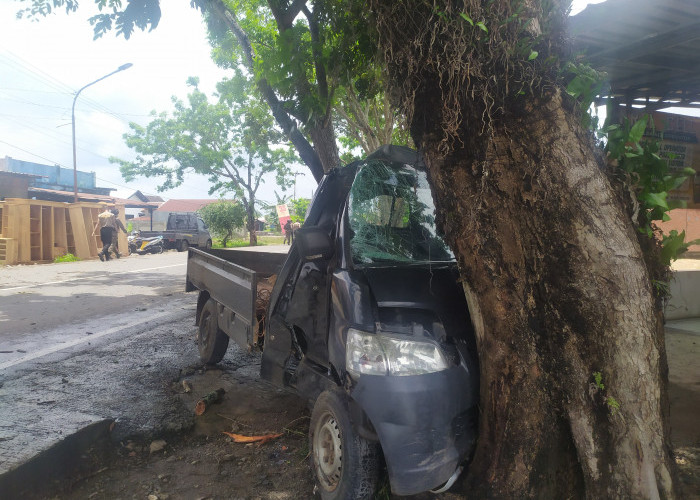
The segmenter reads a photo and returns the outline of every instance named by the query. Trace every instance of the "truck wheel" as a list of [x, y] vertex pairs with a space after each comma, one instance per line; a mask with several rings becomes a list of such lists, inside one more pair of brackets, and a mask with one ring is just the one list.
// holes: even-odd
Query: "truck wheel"
[[323, 391], [317, 399], [312, 412], [309, 433], [309, 441], [311, 453], [311, 464], [322, 500], [372, 500], [378, 483], [379, 469], [379, 445], [360, 437], [354, 430], [349, 417], [348, 397], [339, 390]]
[[198, 347], [201, 361], [205, 364], [216, 364], [222, 360], [226, 352], [229, 342], [229, 338], [223, 331], [218, 328], [217, 313], [217, 304], [211, 297], [205, 304], [201, 313], [197, 338]]
[[210, 239], [208, 239], [205, 244], [204, 248], [208, 250], [212, 248], [212, 240]]
[[178, 246], [178, 251], [181, 252], [187, 251], [189, 247], [188, 241], [186, 240], [181, 240]]

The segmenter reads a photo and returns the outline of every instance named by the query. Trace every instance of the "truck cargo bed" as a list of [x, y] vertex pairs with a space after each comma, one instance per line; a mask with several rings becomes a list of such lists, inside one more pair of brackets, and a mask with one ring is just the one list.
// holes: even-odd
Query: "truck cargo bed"
[[[288, 256], [285, 252], [265, 250], [264, 248], [251, 250], [229, 249], [215, 249], [203, 250], [190, 248], [188, 252], [186, 291], [200, 290], [197, 319], [204, 300], [210, 298], [216, 301], [220, 308], [218, 321], [219, 327], [244, 348], [254, 343], [257, 323], [258, 282], [277, 273]], [[260, 284], [265, 288], [270, 288], [266, 284]]]

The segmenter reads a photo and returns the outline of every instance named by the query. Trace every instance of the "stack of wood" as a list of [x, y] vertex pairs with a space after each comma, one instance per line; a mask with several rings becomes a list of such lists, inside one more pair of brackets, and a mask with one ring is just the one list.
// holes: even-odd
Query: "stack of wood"
[[[93, 229], [97, 222], [99, 213], [104, 210], [105, 203], [69, 203], [13, 198], [8, 198], [0, 203], [0, 265], [27, 264], [41, 262], [52, 262], [55, 258], [70, 253], [81, 259], [95, 259], [101, 248], [99, 234], [93, 235]], [[119, 248], [126, 248], [127, 244], [125, 234], [119, 233]], [[120, 212], [120, 219], [124, 222], [124, 206], [117, 206]]]

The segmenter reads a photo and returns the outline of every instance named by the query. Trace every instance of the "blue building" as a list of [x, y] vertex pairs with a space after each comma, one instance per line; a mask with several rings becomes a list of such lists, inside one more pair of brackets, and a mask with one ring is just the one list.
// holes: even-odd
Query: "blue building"
[[[48, 165], [19, 160], [10, 157], [0, 158], [0, 171], [24, 174], [30, 174], [36, 176], [33, 181], [31, 187], [41, 189], [72, 193], [74, 189], [74, 184], [73, 169], [65, 168], [55, 165]], [[79, 193], [85, 193], [98, 195], [109, 196], [113, 188], [102, 188], [96, 186], [96, 174], [92, 172], [77, 171], [77, 183]]]

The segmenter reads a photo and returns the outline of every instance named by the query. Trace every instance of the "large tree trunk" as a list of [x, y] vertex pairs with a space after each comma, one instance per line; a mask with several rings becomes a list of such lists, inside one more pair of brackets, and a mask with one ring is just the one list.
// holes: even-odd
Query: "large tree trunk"
[[251, 198], [250, 202], [245, 205], [246, 211], [246, 225], [249, 232], [249, 246], [257, 246], [257, 236], [255, 228], [255, 223], [256, 219], [255, 212], [255, 205], [254, 198]]
[[[662, 323], [634, 227], [599, 164], [591, 140], [554, 86], [533, 91], [507, 72], [530, 78], [532, 86], [547, 80], [519, 60], [517, 51], [498, 51], [513, 33], [498, 33], [500, 19], [488, 18], [489, 40], [478, 29], [460, 21], [460, 12], [469, 12], [476, 22], [493, 10], [506, 18], [512, 6], [506, 1], [492, 3], [480, 13], [481, 2], [426, 4], [415, 2], [389, 4], [373, 0], [383, 51], [389, 62], [392, 90], [406, 105], [413, 138], [425, 155], [437, 208], [438, 221], [458, 259], [478, 343], [481, 371], [481, 408], [479, 442], [465, 482], [470, 497], [503, 498], [673, 498], [673, 465], [668, 426], [667, 370]], [[519, 97], [518, 88], [527, 88], [527, 97]]]
[[[482, 380], [480, 437], [469, 480], [470, 488], [498, 498], [668, 498], [673, 496], [666, 388], [667, 374], [662, 325], [655, 308], [651, 284], [634, 231], [597, 162], [587, 139], [574, 118], [563, 110], [559, 95], [548, 101], [532, 102], [523, 118], [502, 123], [494, 130], [483, 161], [477, 161], [469, 151], [456, 149], [447, 157], [442, 157], [428, 132], [420, 136], [430, 171], [440, 216], [450, 244], [456, 250], [478, 338]], [[595, 384], [595, 372], [601, 372], [603, 390]], [[431, 109], [416, 110], [416, 117], [424, 117]]]
[[312, 140], [313, 146], [323, 166], [324, 173], [328, 173], [332, 169], [340, 166], [340, 159], [336, 141], [334, 128], [331, 120], [327, 119], [311, 125], [307, 126], [307, 130]]

